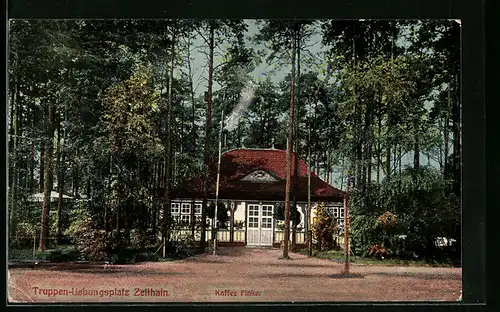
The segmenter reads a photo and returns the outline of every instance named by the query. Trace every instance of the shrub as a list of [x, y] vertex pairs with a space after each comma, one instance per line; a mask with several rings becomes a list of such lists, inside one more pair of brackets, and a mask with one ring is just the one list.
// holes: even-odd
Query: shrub
[[85, 255], [85, 259], [92, 261], [101, 261], [107, 258], [107, 248], [106, 235], [103, 230], [98, 230], [93, 227], [93, 222], [84, 206], [81, 206], [76, 212], [74, 220], [65, 232], [65, 234], [72, 237], [78, 251]]
[[316, 220], [313, 226], [313, 234], [318, 243], [318, 249], [323, 250], [330, 250], [336, 247], [336, 243], [334, 239], [334, 235], [338, 233], [339, 227], [334, 218], [330, 216], [327, 212], [325, 207], [323, 203], [319, 203], [316, 207]]
[[136, 228], [137, 229], [132, 229], [130, 232], [130, 242], [132, 247], [140, 250], [144, 249], [148, 239], [147, 234], [145, 230]]
[[381, 242], [383, 238], [382, 234], [381, 223], [377, 221], [377, 218], [369, 215], [360, 215], [353, 214], [351, 217], [351, 231], [350, 235], [351, 241], [351, 247], [353, 252], [362, 256], [368, 256], [371, 249], [374, 244]]
[[385, 247], [378, 244], [375, 244], [370, 248], [369, 255], [374, 256], [380, 259], [383, 259], [387, 257], [388, 255], [388, 251]]
[[36, 253], [36, 258], [40, 260], [55, 262], [77, 261], [82, 259], [82, 254], [73, 246], [69, 247], [65, 247], [56, 249], [52, 249], [41, 252]]
[[[278, 221], [285, 221], [285, 203], [283, 202], [280, 202], [276, 203], [273, 215], [273, 218]], [[300, 224], [301, 220], [301, 216], [296, 207], [294, 208], [292, 204], [290, 204], [290, 220], [292, 223], [295, 222], [295, 224]]]
[[17, 246], [30, 246], [30, 248], [33, 244], [33, 239], [37, 240], [37, 234], [38, 234], [40, 230], [40, 226], [29, 223], [22, 222], [22, 223], [17, 224], [17, 228], [16, 231], [14, 238], [11, 242], [12, 245]]
[[[223, 202], [218, 202], [217, 209], [217, 227], [220, 228], [225, 228], [227, 227], [227, 223], [229, 220], [228, 210]], [[208, 218], [213, 219], [214, 219], [215, 215], [215, 211], [216, 205], [213, 201], [208, 206], [206, 212]]]
[[234, 228], [235, 230], [239, 230], [243, 229], [245, 225], [245, 221], [237, 220], [234, 223]]
[[156, 254], [153, 252], [144, 252], [137, 254], [137, 255], [135, 260], [138, 262], [146, 262], [150, 261], [151, 262], [155, 262], [159, 261], [160, 257], [156, 252]]

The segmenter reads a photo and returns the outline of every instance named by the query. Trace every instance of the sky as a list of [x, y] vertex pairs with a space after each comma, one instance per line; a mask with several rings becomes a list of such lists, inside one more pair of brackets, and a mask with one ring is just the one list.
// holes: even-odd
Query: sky
[[[270, 71], [270, 66], [263, 61], [263, 62], [257, 65], [253, 71], [249, 75], [253, 78], [255, 82], [270, 75], [273, 82], [277, 82], [282, 81], [291, 68], [291, 65], [287, 67], [282, 67], [275, 71]], [[245, 35], [246, 46], [258, 50], [265, 48], [264, 44], [257, 44], [250, 39], [258, 32], [258, 27], [256, 24], [256, 20], [243, 20], [248, 25], [248, 29]], [[199, 76], [203, 77], [207, 76], [207, 57], [201, 53], [194, 53], [194, 59], [192, 65], [196, 72], [195, 77]], [[324, 52], [325, 48], [321, 43], [321, 36], [318, 33], [310, 38], [305, 43], [312, 46], [307, 48], [312, 54]], [[195, 91], [197, 95], [202, 95], [207, 88], [206, 83], [202, 77], [193, 83], [198, 86]], [[203, 39], [198, 35], [195, 40], [194, 45], [203, 46]], [[214, 67], [218, 65], [221, 62], [215, 56], [214, 61]], [[214, 83], [214, 91], [217, 91], [221, 87], [216, 83]], [[224, 44], [220, 47], [224, 49]]]

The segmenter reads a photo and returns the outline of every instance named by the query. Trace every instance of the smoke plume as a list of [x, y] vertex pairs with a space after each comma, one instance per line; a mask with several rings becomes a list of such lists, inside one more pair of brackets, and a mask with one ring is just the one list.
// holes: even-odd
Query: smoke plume
[[251, 83], [242, 90], [240, 95], [240, 99], [238, 103], [233, 110], [226, 119], [224, 128], [228, 131], [233, 131], [237, 127], [239, 120], [253, 100], [255, 92], [255, 86]]

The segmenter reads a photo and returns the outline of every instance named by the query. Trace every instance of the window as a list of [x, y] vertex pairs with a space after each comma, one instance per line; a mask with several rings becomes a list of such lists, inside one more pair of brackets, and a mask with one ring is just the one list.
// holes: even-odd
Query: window
[[258, 217], [249, 217], [248, 222], [248, 227], [251, 228], [258, 228]]
[[261, 227], [264, 228], [272, 228], [272, 218], [262, 218], [262, 222]]
[[333, 217], [338, 218], [338, 208], [333, 208]]
[[195, 218], [196, 223], [197, 222], [201, 222], [201, 215], [196, 215]]
[[194, 209], [194, 213], [197, 214], [201, 214], [201, 212], [202, 204], [195, 204]]
[[272, 214], [273, 206], [269, 205], [265, 205], [263, 206], [262, 207], [262, 216], [272, 216]]
[[249, 211], [248, 212], [249, 216], [258, 216], [259, 214], [259, 206], [255, 205], [249, 205], [248, 207]]
[[190, 222], [190, 215], [181, 215], [181, 221], [182, 223], [189, 224]]
[[340, 208], [340, 218], [344, 218], [344, 208]]
[[181, 209], [181, 213], [184, 214], [190, 214], [191, 212], [191, 204], [187, 203], [183, 203]]
[[171, 203], [171, 212], [174, 213], [179, 213], [179, 203]]

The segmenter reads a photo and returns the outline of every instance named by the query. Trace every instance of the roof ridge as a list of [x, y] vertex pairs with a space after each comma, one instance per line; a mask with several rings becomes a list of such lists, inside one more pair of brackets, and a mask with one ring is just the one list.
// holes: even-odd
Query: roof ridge
[[240, 151], [238, 150], [245, 151], [265, 151], [273, 151], [286, 152], [286, 150], [279, 149], [273, 148], [236, 148], [229, 150], [221, 154], [223, 154], [224, 155], [231, 152], [236, 151]]

